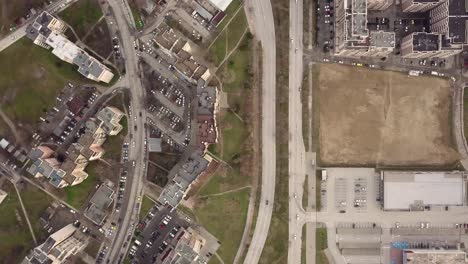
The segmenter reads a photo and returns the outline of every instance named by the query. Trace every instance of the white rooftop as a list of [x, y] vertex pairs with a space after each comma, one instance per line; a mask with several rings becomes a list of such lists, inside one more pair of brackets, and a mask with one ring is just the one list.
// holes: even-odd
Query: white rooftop
[[464, 195], [463, 176], [463, 172], [424, 172], [402, 171], [383, 171], [384, 191], [384, 210], [409, 210], [411, 206], [416, 204], [429, 205], [462, 205]]
[[232, 1], [233, 0], [210, 0], [211, 3], [215, 6], [222, 11], [225, 11], [226, 9]]

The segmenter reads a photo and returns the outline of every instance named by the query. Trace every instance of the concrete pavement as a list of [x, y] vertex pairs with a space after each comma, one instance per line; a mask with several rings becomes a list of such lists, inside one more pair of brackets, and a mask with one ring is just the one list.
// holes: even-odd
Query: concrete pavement
[[305, 212], [302, 206], [302, 200], [305, 177], [308, 167], [306, 163], [307, 159], [303, 137], [302, 120], [302, 114], [303, 110], [301, 98], [301, 89], [303, 77], [303, 0], [290, 0], [290, 30], [289, 34], [290, 38], [289, 43], [289, 106], [288, 110], [289, 134], [289, 197], [289, 235], [288, 264], [294, 264], [301, 263], [302, 233], [302, 229], [304, 224]]
[[276, 169], [276, 68], [276, 48], [274, 24], [272, 7], [269, 0], [248, 0], [246, 3], [248, 9], [252, 9], [253, 15], [248, 12], [249, 20], [249, 25], [253, 32], [256, 38], [260, 40], [263, 49], [262, 82], [262, 180], [260, 204], [253, 237], [244, 262], [246, 264], [251, 264], [258, 263], [268, 234], [272, 213], [274, 200]]

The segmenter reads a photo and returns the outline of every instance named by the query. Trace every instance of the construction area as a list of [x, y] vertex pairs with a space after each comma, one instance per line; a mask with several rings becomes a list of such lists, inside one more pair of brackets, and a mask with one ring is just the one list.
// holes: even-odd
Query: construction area
[[451, 91], [449, 81], [441, 78], [427, 77], [410, 77], [401, 73], [338, 65], [327, 64], [318, 66], [318, 81], [314, 85], [315, 97], [320, 98], [315, 104], [315, 115], [319, 122], [313, 122], [318, 126], [319, 152], [321, 162], [325, 165], [354, 166], [360, 165], [375, 166], [397, 166], [428, 167], [448, 166], [454, 164], [458, 160], [459, 156], [452, 141], [451, 132]]

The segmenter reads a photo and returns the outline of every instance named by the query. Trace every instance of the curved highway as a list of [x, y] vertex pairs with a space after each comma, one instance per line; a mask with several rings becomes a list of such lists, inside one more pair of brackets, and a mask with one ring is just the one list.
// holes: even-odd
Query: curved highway
[[256, 36], [261, 42], [263, 50], [262, 81], [262, 173], [261, 200], [257, 219], [254, 234], [244, 261], [245, 264], [251, 264], [258, 263], [268, 234], [272, 213], [274, 200], [276, 169], [276, 67], [276, 51], [275, 32], [272, 7], [269, 0], [250, 0], [250, 4], [253, 8], [253, 20], [251, 26]]

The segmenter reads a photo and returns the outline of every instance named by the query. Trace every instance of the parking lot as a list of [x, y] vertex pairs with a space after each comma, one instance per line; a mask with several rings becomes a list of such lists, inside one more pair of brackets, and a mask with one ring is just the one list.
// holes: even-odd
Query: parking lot
[[375, 174], [375, 170], [371, 168], [326, 168], [328, 177], [334, 177], [333, 181], [326, 180], [333, 183], [332, 187], [327, 183], [321, 182], [322, 192], [322, 210], [324, 211], [329, 209], [341, 213], [353, 213], [351, 212], [365, 213], [371, 210], [371, 211], [380, 210], [380, 204], [377, 197], [378, 191], [375, 189], [377, 185], [376, 182], [379, 181], [378, 175]]
[[161, 263], [174, 248], [177, 242], [177, 238], [181, 236], [182, 230], [190, 225], [186, 220], [180, 218], [176, 211], [162, 206], [155, 205], [144, 219], [140, 221], [137, 229], [141, 231], [140, 235], [136, 237], [136, 239], [130, 247], [129, 256], [138, 263]]

